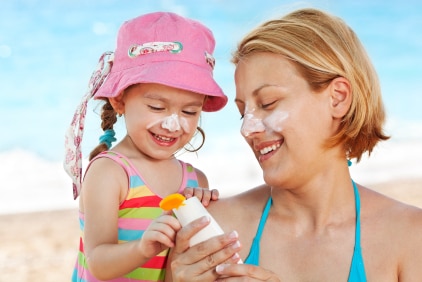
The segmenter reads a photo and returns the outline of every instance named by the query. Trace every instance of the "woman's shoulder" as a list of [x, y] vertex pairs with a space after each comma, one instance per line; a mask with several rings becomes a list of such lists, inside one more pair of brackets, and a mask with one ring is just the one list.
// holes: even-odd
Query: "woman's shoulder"
[[[255, 229], [258, 225], [262, 213], [270, 195], [270, 186], [262, 185], [248, 190], [242, 193], [227, 197], [211, 202], [207, 209], [208, 209], [215, 219], [226, 232], [233, 230], [237, 230], [239, 234], [242, 234], [243, 242], [248, 242], [252, 240], [252, 237], [248, 239], [248, 235], [253, 236], [253, 233], [246, 231], [250, 228]], [[250, 243], [246, 243], [247, 246]]]
[[[422, 209], [396, 200], [367, 188], [360, 187], [361, 201], [362, 246], [367, 253], [378, 254], [371, 259], [380, 265], [386, 264], [390, 269], [394, 268], [398, 270], [399, 280], [409, 280], [413, 281], [414, 277], [422, 277], [422, 268], [420, 268], [420, 261], [422, 261], [422, 242], [421, 238], [422, 230]], [[369, 265], [372, 260], [368, 260]]]
[[400, 216], [398, 217], [407, 216], [414, 216], [417, 218], [422, 216], [422, 209], [418, 207], [405, 203], [368, 188], [359, 185], [359, 190], [361, 197], [362, 206], [365, 207], [366, 205], [368, 212], [376, 214], [384, 214], [390, 216]]
[[264, 184], [246, 190], [245, 191], [228, 197], [224, 197], [215, 203], [222, 206], [231, 206], [235, 205], [236, 207], [243, 206], [248, 206], [252, 208], [256, 206], [258, 207], [261, 206], [261, 203], [266, 202], [270, 195], [271, 189], [268, 185]]
[[257, 214], [260, 215], [270, 195], [270, 187], [264, 184], [254, 188], [246, 190], [245, 192], [227, 197], [223, 197], [216, 201], [211, 202], [208, 209], [215, 217], [220, 217], [224, 218], [229, 213], [231, 218], [236, 218], [240, 220], [243, 218], [248, 217], [248, 215], [253, 215]]
[[[361, 202], [361, 213], [362, 223], [367, 222], [373, 229], [378, 228], [378, 231], [385, 230], [385, 235], [390, 234], [392, 239], [397, 238], [401, 240], [405, 237], [411, 239], [413, 235], [411, 234], [422, 234], [422, 209], [418, 207], [407, 204], [367, 188], [360, 186]], [[414, 238], [422, 242], [422, 240]], [[417, 236], [419, 239], [420, 235]]]

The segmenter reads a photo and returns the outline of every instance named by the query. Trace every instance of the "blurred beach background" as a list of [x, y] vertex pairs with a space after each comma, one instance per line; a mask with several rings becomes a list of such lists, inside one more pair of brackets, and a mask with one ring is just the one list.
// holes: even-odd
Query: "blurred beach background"
[[[206, 144], [197, 154], [183, 153], [180, 158], [195, 165], [208, 175], [211, 187], [219, 189], [222, 196], [234, 194], [262, 183], [261, 173], [257, 163], [239, 132], [241, 120], [233, 101], [235, 93], [230, 55], [243, 35], [262, 21], [279, 16], [296, 8], [305, 7], [320, 8], [342, 17], [357, 33], [373, 61], [381, 82], [387, 114], [386, 129], [392, 140], [379, 144], [369, 159], [366, 155], [359, 164], [353, 163], [350, 169], [355, 181], [394, 198], [422, 208], [422, 87], [422, 34], [421, 1], [345, 1], [329, 0], [299, 1], [189, 0], [185, 1], [169, 0], [123, 0], [82, 1], [58, 0], [7, 0], [0, 3], [0, 133], [0, 281], [69, 281], [78, 248], [77, 202], [72, 199], [71, 182], [62, 168], [64, 133], [70, 122], [76, 107], [85, 92], [87, 83], [100, 55], [105, 51], [114, 50], [117, 30], [124, 21], [144, 13], [161, 10], [175, 12], [201, 21], [213, 31], [217, 41], [215, 77], [231, 100], [222, 112], [203, 114], [201, 124], [206, 133]], [[83, 145], [85, 156], [96, 145], [101, 134], [97, 103], [91, 100], [89, 107]], [[122, 119], [116, 128], [117, 138], [122, 138], [125, 131]]]

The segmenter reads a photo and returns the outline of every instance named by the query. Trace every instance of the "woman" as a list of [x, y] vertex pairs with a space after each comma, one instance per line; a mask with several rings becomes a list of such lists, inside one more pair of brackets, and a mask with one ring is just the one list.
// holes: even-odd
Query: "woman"
[[233, 197], [213, 202], [208, 209], [227, 233], [190, 248], [188, 244], [189, 238], [206, 224], [208, 220], [197, 221], [179, 231], [170, 260], [172, 279], [178, 281], [247, 281], [287, 281], [421, 281], [422, 241], [422, 210], [395, 201], [354, 182], [351, 178], [348, 167], [350, 159], [360, 160], [364, 153], [370, 154], [377, 142], [388, 139], [382, 128], [385, 117], [377, 75], [364, 49], [355, 34], [341, 19], [315, 9], [302, 9], [291, 13], [280, 19], [268, 21], [251, 32], [241, 41], [233, 57], [235, 65], [236, 103], [243, 120], [241, 131], [260, 164], [266, 184]]

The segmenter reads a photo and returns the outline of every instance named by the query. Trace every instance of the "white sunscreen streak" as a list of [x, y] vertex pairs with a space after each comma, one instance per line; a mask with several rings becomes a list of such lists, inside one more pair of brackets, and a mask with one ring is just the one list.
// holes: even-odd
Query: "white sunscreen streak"
[[187, 121], [184, 117], [180, 117], [176, 114], [170, 114], [172, 115], [162, 118], [160, 118], [153, 122], [148, 125], [147, 128], [148, 129], [160, 123], [161, 123], [161, 127], [170, 131], [170, 132], [174, 132], [183, 128], [184, 132], [189, 133], [190, 129]]
[[281, 132], [283, 129], [282, 123], [288, 118], [289, 114], [284, 111], [275, 111], [270, 115], [263, 120], [255, 117], [253, 113], [256, 109], [252, 109], [246, 111], [244, 115], [244, 120], [241, 128], [241, 132], [244, 137], [247, 137], [253, 133], [258, 132], [262, 132], [266, 130], [270, 132]]
[[274, 111], [271, 115], [264, 119], [263, 124], [269, 129], [274, 132], [282, 132], [283, 130], [283, 125], [284, 121], [288, 118], [289, 114], [287, 112], [283, 111]]

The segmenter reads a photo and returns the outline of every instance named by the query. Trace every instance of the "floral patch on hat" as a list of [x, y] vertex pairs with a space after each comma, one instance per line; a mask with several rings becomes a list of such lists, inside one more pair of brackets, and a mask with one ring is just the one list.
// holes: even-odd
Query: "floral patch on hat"
[[128, 56], [132, 58], [142, 55], [160, 52], [180, 53], [182, 51], [183, 47], [182, 43], [176, 41], [174, 42], [151, 42], [145, 43], [141, 45], [137, 44], [132, 45], [129, 49], [128, 52]]

